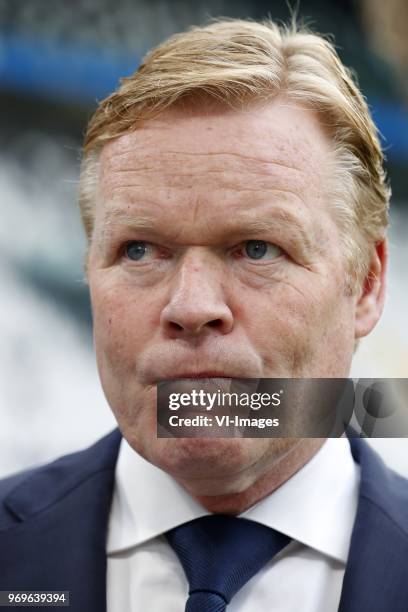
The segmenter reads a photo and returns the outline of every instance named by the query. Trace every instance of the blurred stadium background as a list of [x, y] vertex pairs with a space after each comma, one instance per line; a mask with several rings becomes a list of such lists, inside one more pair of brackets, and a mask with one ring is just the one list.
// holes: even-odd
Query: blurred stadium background
[[[172, 33], [217, 16], [288, 19], [289, 11], [286, 0], [132, 0], [0, 0], [0, 195], [1, 199], [0, 252], [1, 295], [0, 314], [0, 476], [87, 445], [115, 425], [100, 388], [93, 356], [90, 311], [82, 269], [84, 238], [75, 201], [81, 142], [86, 123], [98, 101], [115, 88], [119, 78], [133, 72], [148, 49]], [[355, 69], [383, 138], [389, 175], [393, 189], [389, 296], [383, 320], [373, 334], [361, 344], [353, 364], [353, 377], [408, 377], [408, 240], [408, 13], [406, 0], [331, 0], [301, 0], [298, 13], [316, 30], [334, 35], [342, 61]], [[392, 465], [408, 475], [408, 441], [395, 439], [373, 441]]]

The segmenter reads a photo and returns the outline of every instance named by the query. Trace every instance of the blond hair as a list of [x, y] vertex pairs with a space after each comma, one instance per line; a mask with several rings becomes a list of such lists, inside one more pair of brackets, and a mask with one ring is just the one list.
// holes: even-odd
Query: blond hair
[[147, 54], [139, 68], [132, 76], [122, 79], [120, 87], [99, 105], [89, 124], [85, 137], [80, 181], [79, 202], [84, 225], [89, 241], [92, 237], [95, 193], [98, 176], [98, 162], [100, 150], [106, 142], [137, 128], [139, 122], [155, 117], [166, 109], [187, 100], [203, 104], [210, 98], [225, 106], [239, 109], [246, 102], [267, 100], [281, 94], [318, 112], [333, 141], [335, 162], [332, 183], [328, 199], [335, 212], [342, 236], [347, 267], [347, 288], [355, 290], [367, 273], [373, 246], [384, 238], [387, 226], [390, 191], [385, 178], [382, 153], [376, 129], [366, 103], [351, 74], [342, 64], [332, 44], [323, 37], [293, 23], [289, 26], [279, 26], [270, 20], [260, 23], [248, 20], [222, 20], [203, 27], [195, 27], [186, 32], [174, 35]]

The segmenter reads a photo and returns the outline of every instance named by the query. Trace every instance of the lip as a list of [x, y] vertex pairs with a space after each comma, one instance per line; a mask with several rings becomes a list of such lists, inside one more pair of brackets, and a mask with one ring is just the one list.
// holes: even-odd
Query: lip
[[209, 370], [207, 371], [200, 371], [198, 372], [186, 371], [174, 373], [170, 373], [162, 376], [159, 381], [175, 380], [182, 379], [201, 379], [216, 378], [233, 379], [239, 377], [220, 371]]

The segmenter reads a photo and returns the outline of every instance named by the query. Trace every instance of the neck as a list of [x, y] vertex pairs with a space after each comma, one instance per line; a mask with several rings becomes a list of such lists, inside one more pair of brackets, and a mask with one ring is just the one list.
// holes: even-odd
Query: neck
[[197, 501], [211, 513], [217, 513], [237, 515], [243, 512], [269, 495], [294, 475], [298, 471], [314, 456], [327, 439], [321, 438], [311, 438], [309, 439], [302, 439], [268, 469], [251, 477], [248, 475], [244, 477], [240, 475], [239, 481], [218, 482], [213, 488], [217, 490], [212, 495], [210, 491], [203, 495], [201, 491], [212, 488], [202, 481], [194, 484], [179, 481]]

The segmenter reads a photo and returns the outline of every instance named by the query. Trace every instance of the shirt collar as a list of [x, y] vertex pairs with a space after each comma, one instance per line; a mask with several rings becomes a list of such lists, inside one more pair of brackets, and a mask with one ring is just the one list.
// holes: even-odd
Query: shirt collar
[[[347, 559], [351, 536], [358, 502], [359, 468], [353, 461], [348, 441], [344, 438], [327, 440], [313, 458], [287, 481], [271, 494], [240, 515], [273, 528], [308, 546], [345, 564]], [[146, 461], [131, 448], [126, 440], [122, 439], [116, 468], [115, 485], [108, 530], [107, 553], [112, 554], [137, 546], [181, 524], [210, 513], [196, 501], [168, 474]]]

